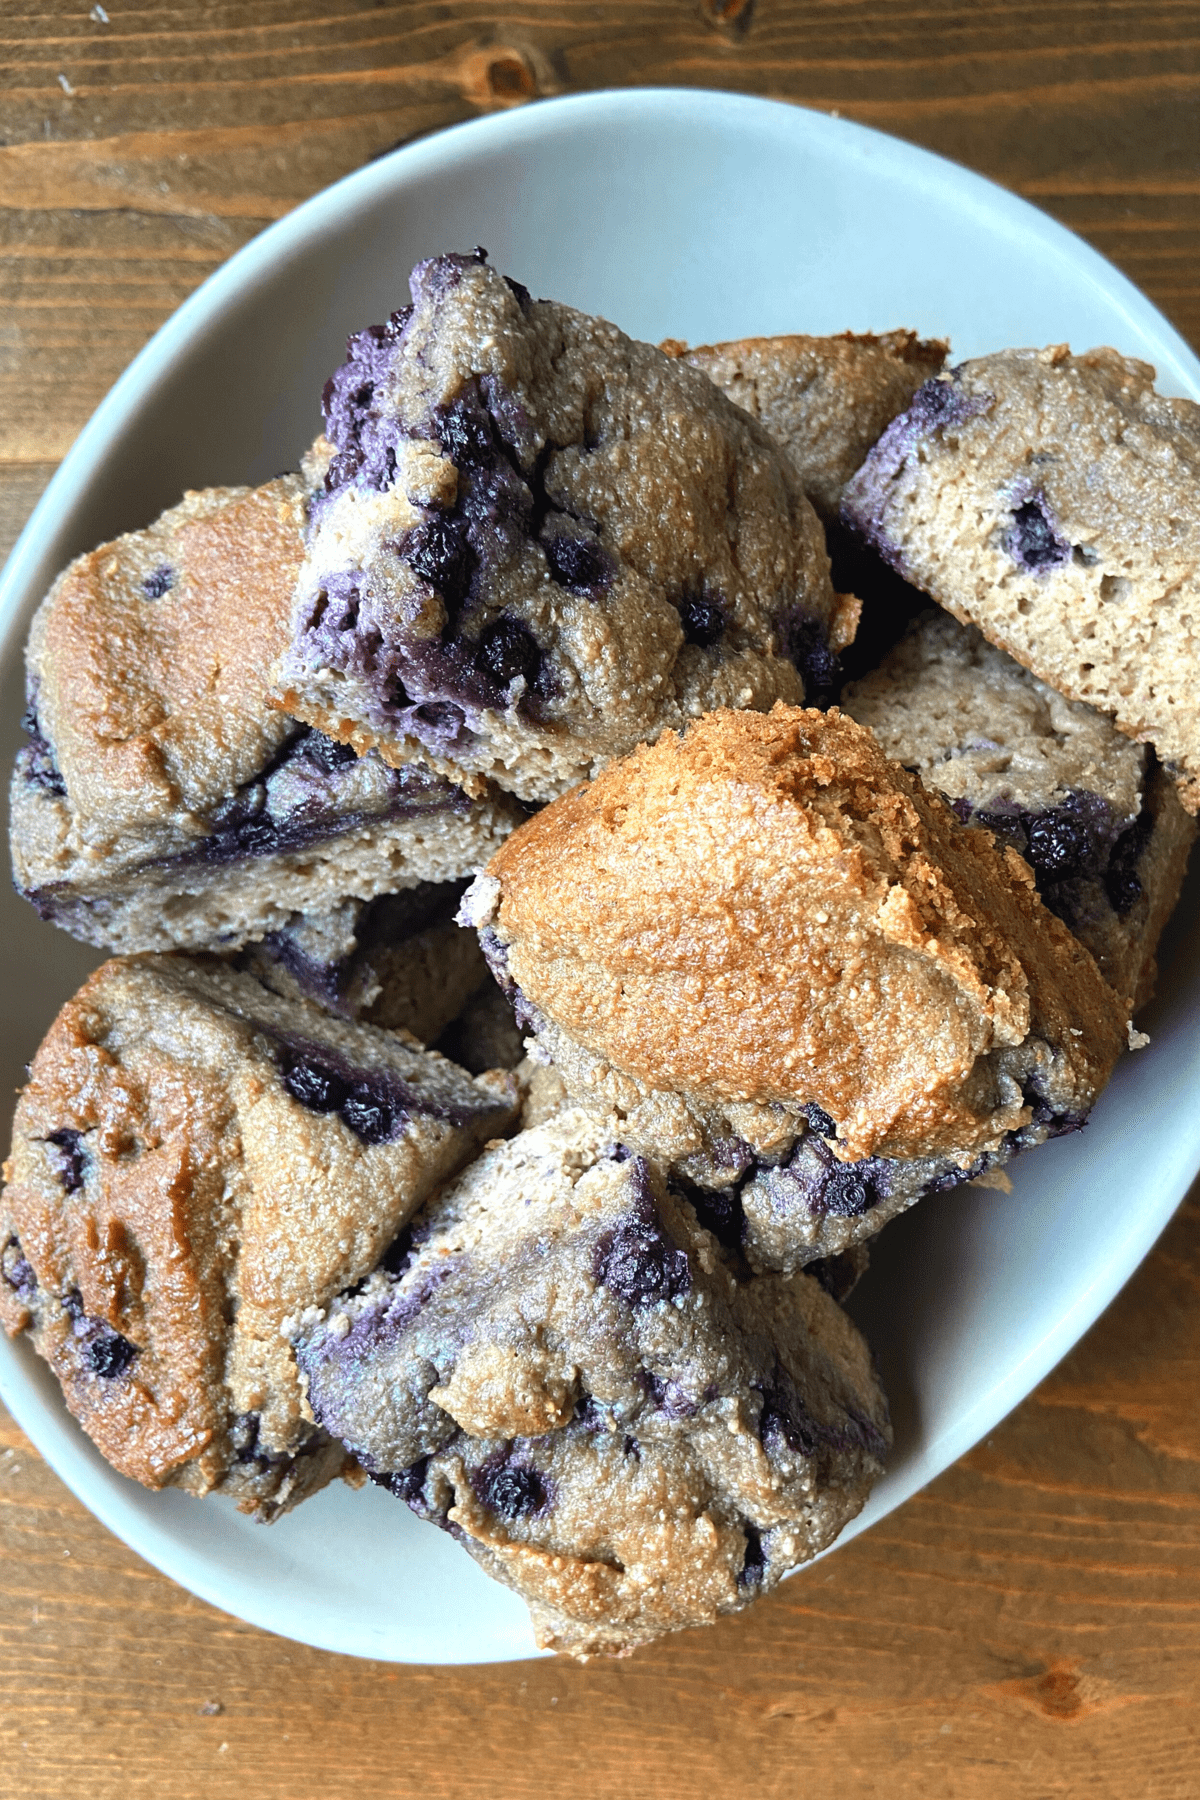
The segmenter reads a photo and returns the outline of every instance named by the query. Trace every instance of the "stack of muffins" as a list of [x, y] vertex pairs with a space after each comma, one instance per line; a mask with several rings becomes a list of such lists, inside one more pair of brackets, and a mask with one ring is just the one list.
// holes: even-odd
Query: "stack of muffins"
[[194, 492], [154, 524], [76, 560], [47, 595], [29, 635], [27, 737], [12, 779], [15, 882], [41, 915], [113, 955], [61, 1011], [29, 1070], [0, 1201], [0, 1319], [50, 1361], [72, 1411], [116, 1469], [151, 1486], [226, 1495], [267, 1521], [337, 1477], [378, 1482], [528, 1601], [539, 1642], [573, 1654], [616, 1653], [746, 1605], [835, 1538], [885, 1466], [891, 1427], [869, 1348], [842, 1309], [876, 1231], [923, 1195], [973, 1180], [1001, 1186], [1010, 1157], [1083, 1125], [1154, 985], [1156, 941], [1178, 895], [1200, 796], [1193, 606], [1200, 563], [1200, 407], [1156, 396], [1150, 370], [1108, 352], [1006, 351], [943, 374], [946, 347], [909, 334], [653, 348], [498, 275], [480, 252], [420, 264], [408, 306], [357, 337], [324, 391], [326, 430], [295, 473], [258, 488]]

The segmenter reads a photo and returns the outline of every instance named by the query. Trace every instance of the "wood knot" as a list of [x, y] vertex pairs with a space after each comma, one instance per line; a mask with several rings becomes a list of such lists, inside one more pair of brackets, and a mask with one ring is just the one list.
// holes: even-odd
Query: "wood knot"
[[1055, 1657], [1038, 1671], [1003, 1684], [994, 1691], [1009, 1695], [1032, 1707], [1048, 1719], [1068, 1721], [1095, 1710], [1095, 1678], [1081, 1677], [1077, 1663]]
[[486, 66], [485, 78], [491, 97], [498, 102], [511, 104], [535, 98], [539, 88], [533, 72], [518, 52], [504, 51], [493, 56]]
[[1064, 1719], [1072, 1717], [1082, 1710], [1083, 1702], [1079, 1692], [1079, 1677], [1072, 1666], [1064, 1662], [1054, 1662], [1039, 1676], [1030, 1682], [1031, 1696], [1047, 1716]]
[[751, 28], [756, 0], [701, 0], [701, 13], [706, 23], [729, 40], [739, 41], [747, 35]]
[[458, 73], [465, 97], [477, 107], [488, 110], [520, 105], [554, 90], [554, 82], [543, 79], [538, 66], [539, 59], [512, 45], [474, 45], [464, 52], [459, 62]]

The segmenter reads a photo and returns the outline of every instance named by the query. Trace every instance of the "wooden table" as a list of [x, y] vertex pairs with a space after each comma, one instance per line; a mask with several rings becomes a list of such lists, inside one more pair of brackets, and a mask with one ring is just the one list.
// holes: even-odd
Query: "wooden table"
[[[303, 1800], [360, 1787], [374, 1795], [558, 1797], [724, 1794], [901, 1798], [1200, 1795], [1200, 1208], [1190, 1203], [1110, 1312], [1053, 1376], [986, 1442], [884, 1524], [747, 1615], [611, 1665], [535, 1664], [453, 1671], [398, 1668], [316, 1654], [223, 1618], [149, 1569], [91, 1520], [8, 1423], [0, 1447], [0, 1794], [27, 1797], [160, 1795]], [[1122, 266], [1200, 344], [1200, 5], [1187, 0], [655, 0], [529, 0], [497, 14], [484, 1], [348, 0], [328, 15], [307, 0], [87, 8], [87, 0], [4, 0], [0, 78], [0, 524], [6, 547], [92, 407], [156, 326], [226, 256], [290, 206], [388, 146], [463, 118], [556, 93], [618, 84], [707, 84], [801, 101], [896, 132], [982, 170], [1054, 212]]]

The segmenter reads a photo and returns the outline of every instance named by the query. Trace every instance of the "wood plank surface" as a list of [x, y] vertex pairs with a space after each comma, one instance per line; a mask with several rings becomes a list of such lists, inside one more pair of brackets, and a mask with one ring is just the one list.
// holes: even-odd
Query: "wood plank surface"
[[[202, 1796], [305, 1800], [365, 1783], [374, 1795], [564, 1797], [829, 1794], [837, 1800], [1081, 1795], [1195, 1800], [1200, 1778], [1200, 1207], [1193, 1200], [1107, 1315], [1039, 1391], [982, 1445], [884, 1524], [746, 1615], [614, 1664], [536, 1664], [454, 1671], [396, 1668], [313, 1653], [224, 1618], [153, 1572], [90, 1519], [7, 1421], [0, 1450], [0, 1796]], [[1188, 0], [805, 0], [526, 0], [521, 4], [282, 0], [92, 7], [84, 0], [0, 0], [0, 547], [6, 547], [80, 426], [137, 349], [192, 288], [268, 221], [384, 148], [459, 120], [554, 93], [657, 82], [739, 89], [838, 111], [958, 158], [1024, 194], [1091, 239], [1200, 344], [1200, 5]]]

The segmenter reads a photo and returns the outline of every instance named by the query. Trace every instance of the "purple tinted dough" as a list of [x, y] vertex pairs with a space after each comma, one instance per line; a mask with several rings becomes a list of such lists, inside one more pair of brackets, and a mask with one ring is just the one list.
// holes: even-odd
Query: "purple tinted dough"
[[777, 1363], [771, 1380], [762, 1386], [763, 1401], [759, 1424], [760, 1439], [770, 1455], [780, 1456], [789, 1451], [811, 1459], [824, 1449], [842, 1453], [857, 1449], [884, 1460], [889, 1446], [878, 1428], [852, 1408], [845, 1408], [840, 1423], [820, 1422], [809, 1412], [790, 1375], [781, 1363]]
[[322, 399], [327, 433], [335, 452], [325, 479], [326, 493], [333, 493], [357, 478], [363, 485], [381, 490], [387, 487], [395, 471], [395, 429], [390, 420], [379, 418], [378, 391], [391, 366], [394, 348], [411, 316], [411, 307], [392, 314], [386, 325], [370, 327], [347, 340], [347, 360], [327, 381]]
[[883, 522], [893, 484], [917, 446], [940, 438], [993, 407], [996, 398], [991, 394], [968, 395], [958, 385], [959, 370], [951, 370], [949, 380], [932, 378], [918, 390], [908, 411], [898, 416], [886, 429], [845, 491], [841, 509], [841, 522], [861, 534], [897, 572], [904, 574], [903, 553], [892, 541]]
[[[213, 831], [176, 855], [147, 859], [138, 872], [195, 866], [232, 864], [302, 850], [372, 826], [442, 812], [467, 813], [472, 805], [465, 792], [417, 765], [385, 770], [388, 798], [379, 809], [345, 809], [339, 795], [343, 775], [357, 760], [353, 750], [305, 727], [260, 774], [230, 797], [217, 812]], [[91, 936], [87, 918], [106, 904], [103, 898], [76, 894], [64, 883], [20, 891], [42, 918], [74, 930], [73, 920], [80, 919], [80, 935]], [[269, 779], [286, 768], [292, 783], [307, 791], [300, 802], [278, 817], [271, 812]]]
[[[686, 1391], [678, 1381], [665, 1380], [650, 1370], [642, 1370], [640, 1379], [648, 1396], [667, 1419], [676, 1420], [692, 1417], [698, 1412], [701, 1402]], [[715, 1393], [704, 1397], [715, 1399]]]
[[595, 1280], [634, 1307], [644, 1307], [681, 1297], [691, 1290], [691, 1274], [687, 1254], [675, 1245], [662, 1223], [650, 1184], [648, 1167], [642, 1158], [635, 1158], [630, 1181], [634, 1202], [629, 1215], [614, 1229], [604, 1233], [598, 1243], [594, 1266]]

